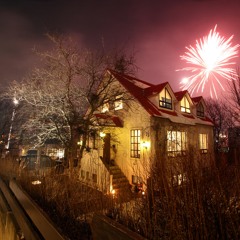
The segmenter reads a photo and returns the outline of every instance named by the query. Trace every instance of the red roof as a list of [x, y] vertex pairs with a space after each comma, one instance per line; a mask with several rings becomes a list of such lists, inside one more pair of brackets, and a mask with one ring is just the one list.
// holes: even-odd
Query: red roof
[[[122, 74], [112, 70], [108, 70], [108, 72], [114, 76], [122, 85], [122, 86], [126, 88], [129, 92], [144, 108], [150, 115], [155, 116], [167, 116], [164, 114], [167, 114], [173, 116], [178, 116], [177, 112], [170, 110], [157, 107], [159, 106], [154, 105], [152, 101], [150, 101], [149, 97], [153, 95], [158, 93], [168, 85], [169, 85], [170, 89], [171, 87], [168, 82], [166, 82], [156, 85], [149, 83], [131, 76], [124, 74]], [[180, 91], [175, 93], [174, 94], [177, 100], [180, 101], [183, 97], [189, 91], [185, 90], [184, 91]], [[192, 98], [189, 96], [194, 102], [200, 101], [202, 97]], [[181, 116], [194, 119], [195, 117], [191, 115], [183, 114]], [[205, 121], [211, 121], [207, 118], [201, 119]]]
[[[109, 126], [123, 127], [123, 126], [122, 122], [118, 116], [112, 116], [105, 114], [95, 114], [95, 116], [97, 119], [100, 125]], [[100, 121], [103, 120], [102, 122]]]
[[146, 89], [145, 88], [145, 92], [146, 96], [149, 96], [154, 94], [157, 93], [161, 92], [161, 89], [162, 91], [167, 84], [168, 86], [168, 82], [164, 82], [166, 83], [160, 83], [162, 84], [152, 86]]
[[204, 98], [201, 96], [197, 96], [199, 97], [194, 97], [192, 98], [193, 102], [198, 103]]
[[[151, 102], [146, 98], [145, 89], [154, 85], [141, 80], [139, 80], [130, 76], [122, 74], [120, 74], [112, 70], [109, 70], [112, 75], [132, 94], [147, 111], [150, 115], [154, 115], [161, 116], [161, 114], [158, 108]], [[144, 84], [142, 85], [147, 87], [146, 88], [142, 88], [138, 86], [140, 85], [136, 83]]]
[[178, 101], [181, 101], [183, 97], [184, 97], [187, 92], [188, 94], [188, 91], [186, 90], [183, 91], [175, 92], [175, 95]]

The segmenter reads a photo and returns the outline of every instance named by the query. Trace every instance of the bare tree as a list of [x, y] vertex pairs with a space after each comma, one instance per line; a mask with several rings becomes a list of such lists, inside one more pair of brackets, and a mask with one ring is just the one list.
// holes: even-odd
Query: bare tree
[[206, 100], [207, 109], [207, 113], [210, 118], [213, 122], [214, 126], [215, 148], [215, 150], [219, 150], [224, 144], [224, 139], [226, 139], [227, 134], [228, 128], [232, 127], [234, 124], [231, 112], [227, 109], [229, 109], [229, 105], [220, 100], [217, 100], [210, 98]]
[[240, 121], [240, 73], [238, 68], [237, 73], [238, 73], [237, 76], [233, 77], [232, 81], [229, 84], [229, 89], [228, 87], [229, 93], [228, 100], [227, 102], [229, 103], [229, 107], [228, 111], [231, 111], [233, 119], [234, 119], [235, 124], [237, 124], [238, 125]]
[[95, 52], [85, 49], [78, 49], [77, 45], [70, 39], [60, 36], [47, 35], [54, 46], [53, 50], [44, 52], [36, 51], [42, 61], [42, 66], [33, 70], [22, 82], [13, 82], [4, 96], [10, 98], [16, 97], [22, 105], [21, 119], [25, 119], [21, 129], [21, 135], [33, 143], [37, 146], [41, 146], [49, 139], [57, 139], [64, 145], [69, 162], [70, 170], [73, 166], [74, 158], [76, 158], [77, 146], [80, 135], [82, 135], [82, 142], [80, 152], [80, 159], [86, 144], [87, 137], [95, 124], [96, 119], [94, 114], [106, 101], [111, 102], [116, 101], [116, 96], [120, 96], [123, 101], [127, 96], [124, 89], [109, 87], [114, 85], [115, 78], [110, 74], [105, 74], [107, 67], [122, 73], [134, 73], [136, 69], [133, 54], [129, 55], [123, 51], [119, 50], [108, 53], [104, 51]]

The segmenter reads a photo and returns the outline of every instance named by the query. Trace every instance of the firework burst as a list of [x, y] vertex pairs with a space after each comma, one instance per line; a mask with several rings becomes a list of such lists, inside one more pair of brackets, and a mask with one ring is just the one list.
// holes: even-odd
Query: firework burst
[[191, 65], [179, 70], [189, 71], [193, 74], [180, 82], [180, 84], [182, 89], [186, 89], [192, 94], [196, 91], [197, 93], [200, 89], [203, 92], [207, 86], [210, 92], [211, 97], [215, 96], [217, 99], [217, 93], [216, 86], [218, 85], [223, 91], [225, 90], [221, 81], [226, 80], [231, 81], [236, 74], [236, 72], [232, 66], [236, 63], [232, 60], [237, 57], [239, 44], [232, 46], [231, 42], [233, 38], [233, 34], [230, 38], [226, 39], [222, 36], [216, 31], [217, 24], [214, 29], [211, 29], [208, 35], [199, 40], [196, 40], [195, 48], [191, 46], [185, 48], [188, 50], [184, 55], [180, 56], [181, 60], [187, 61], [185, 62]]

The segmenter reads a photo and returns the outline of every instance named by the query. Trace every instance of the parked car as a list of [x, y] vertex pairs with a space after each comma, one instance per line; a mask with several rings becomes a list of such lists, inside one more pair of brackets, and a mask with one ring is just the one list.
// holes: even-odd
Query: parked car
[[32, 155], [21, 156], [19, 160], [19, 168], [22, 170], [41, 170], [45, 169], [54, 168], [58, 163], [50, 158], [49, 156], [45, 155], [41, 155], [39, 165], [37, 163], [37, 155], [32, 154]]

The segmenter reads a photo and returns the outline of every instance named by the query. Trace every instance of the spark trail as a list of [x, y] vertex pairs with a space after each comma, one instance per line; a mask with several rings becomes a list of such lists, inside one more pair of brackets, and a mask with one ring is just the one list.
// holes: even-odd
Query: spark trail
[[203, 93], [204, 90], [208, 89], [211, 97], [215, 96], [217, 98], [217, 93], [216, 86], [218, 85], [224, 92], [223, 80], [231, 81], [236, 75], [236, 71], [233, 67], [236, 63], [232, 60], [238, 57], [238, 50], [239, 44], [232, 46], [233, 35], [227, 39], [219, 34], [216, 30], [217, 29], [217, 25], [212, 29], [211, 29], [208, 35], [196, 41], [195, 47], [192, 46], [186, 47], [187, 50], [184, 55], [180, 55], [180, 59], [186, 61], [190, 66], [177, 70], [178, 71], [186, 71], [191, 72], [191, 75], [185, 78], [180, 83], [182, 89], [186, 89], [192, 94], [196, 91], [197, 93], [200, 89]]

